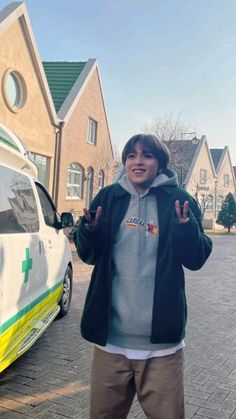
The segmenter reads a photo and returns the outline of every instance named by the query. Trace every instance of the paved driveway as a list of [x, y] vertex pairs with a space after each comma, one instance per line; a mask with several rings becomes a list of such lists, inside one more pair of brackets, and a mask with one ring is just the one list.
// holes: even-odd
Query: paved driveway
[[[186, 419], [214, 418], [221, 419], [236, 419], [236, 236], [213, 236], [214, 244], [214, 252], [204, 268], [198, 272], [187, 272], [186, 284], [189, 310], [189, 317], [187, 331], [185, 356], [186, 362], [185, 373]], [[73, 418], [88, 419], [89, 381], [89, 373], [91, 357], [91, 345], [81, 339], [79, 332], [79, 321], [91, 268], [81, 263], [75, 255], [74, 291], [71, 310], [68, 316], [63, 319], [55, 321], [48, 330], [29, 352], [19, 359], [0, 376], [0, 416], [11, 419], [18, 418], [41, 418], [45, 419], [64, 418]], [[129, 418], [145, 418], [135, 400]]]

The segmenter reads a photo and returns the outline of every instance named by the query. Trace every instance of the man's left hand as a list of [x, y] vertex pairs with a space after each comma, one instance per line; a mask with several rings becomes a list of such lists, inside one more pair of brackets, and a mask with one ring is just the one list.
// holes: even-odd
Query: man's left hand
[[178, 222], [182, 224], [188, 222], [189, 220], [188, 214], [189, 208], [189, 201], [185, 201], [183, 206], [181, 206], [179, 200], [176, 200], [175, 203], [175, 208]]

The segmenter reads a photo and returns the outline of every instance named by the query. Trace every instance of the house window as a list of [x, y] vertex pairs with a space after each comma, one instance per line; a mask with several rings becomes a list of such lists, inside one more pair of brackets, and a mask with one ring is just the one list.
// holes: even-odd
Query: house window
[[204, 169], [200, 169], [200, 183], [206, 183], [207, 181], [207, 171]]
[[20, 73], [16, 72], [17, 71], [7, 70], [3, 78], [3, 96], [7, 106], [14, 112], [18, 112], [19, 109], [23, 107], [26, 101], [26, 86], [24, 81]]
[[212, 211], [213, 209], [213, 196], [208, 196], [206, 200], [206, 207], [205, 207], [207, 211]]
[[96, 145], [97, 135], [97, 122], [94, 120], [90, 118], [89, 117], [88, 130], [88, 143]]
[[67, 189], [67, 193], [66, 197], [72, 199], [81, 199], [83, 194], [83, 187], [82, 189], [83, 181], [83, 168], [77, 163], [71, 163], [68, 167]]
[[225, 187], [229, 186], [229, 175], [225, 174], [224, 177], [224, 185]]
[[86, 199], [86, 207], [89, 208], [92, 200], [93, 195], [93, 191], [94, 173], [94, 169], [91, 167], [89, 167], [87, 171], [87, 182]]
[[49, 158], [35, 153], [30, 152], [30, 160], [32, 160], [35, 164], [38, 170], [38, 178], [41, 183], [48, 189], [49, 183], [49, 176], [50, 160]]
[[217, 196], [216, 203], [216, 211], [220, 211], [222, 207], [224, 197], [223, 199], [223, 196]]
[[102, 169], [99, 171], [98, 184], [98, 188], [101, 189], [104, 187], [104, 176], [105, 178], [104, 173], [104, 171]]

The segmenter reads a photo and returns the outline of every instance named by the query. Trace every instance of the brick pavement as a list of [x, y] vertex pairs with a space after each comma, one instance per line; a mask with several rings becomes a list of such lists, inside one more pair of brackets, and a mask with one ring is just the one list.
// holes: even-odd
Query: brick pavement
[[[204, 418], [223, 419], [236, 419], [236, 273], [235, 236], [214, 236], [214, 253], [204, 268], [198, 272], [187, 272], [187, 279], [186, 283], [189, 311], [185, 356], [185, 385], [186, 419], [200, 419]], [[72, 418], [89, 419], [89, 380], [91, 356], [91, 345], [81, 339], [79, 332], [79, 322], [91, 267], [86, 266], [75, 257], [74, 268], [74, 288], [72, 306], [69, 314], [64, 318], [53, 323], [32, 349], [18, 360], [4, 372], [0, 375], [0, 417], [12, 419], [17, 418], [41, 418], [45, 419]], [[145, 418], [136, 400], [129, 415], [129, 419], [134, 418], [141, 419]]]

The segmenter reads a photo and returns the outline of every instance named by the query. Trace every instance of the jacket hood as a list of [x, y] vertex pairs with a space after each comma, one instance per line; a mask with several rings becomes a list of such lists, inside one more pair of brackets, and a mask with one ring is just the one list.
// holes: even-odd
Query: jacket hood
[[[149, 188], [145, 191], [144, 195], [148, 194], [151, 189], [155, 189], [160, 187], [169, 189], [171, 187], [175, 187], [179, 184], [178, 183], [177, 175], [175, 171], [170, 169], [166, 169], [165, 173], [161, 173], [156, 176]], [[121, 187], [133, 196], [135, 196], [139, 195], [135, 188], [129, 180], [126, 173], [125, 173], [124, 169], [120, 172], [117, 177], [116, 182], [120, 184]]]

